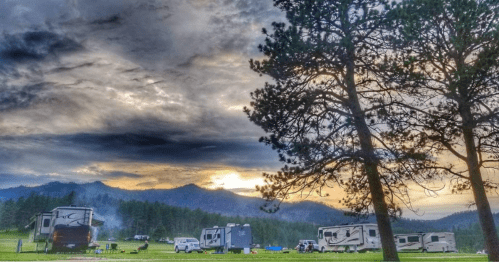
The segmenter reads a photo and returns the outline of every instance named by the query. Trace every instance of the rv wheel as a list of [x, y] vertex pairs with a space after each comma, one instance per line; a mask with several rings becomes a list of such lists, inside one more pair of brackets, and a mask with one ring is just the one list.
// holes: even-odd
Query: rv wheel
[[427, 253], [427, 250], [425, 249], [422, 250], [423, 253]]
[[179, 253], [179, 251], [178, 246], [175, 246], [175, 252], [178, 253]]
[[324, 245], [321, 249], [321, 253], [325, 253], [325, 248]]

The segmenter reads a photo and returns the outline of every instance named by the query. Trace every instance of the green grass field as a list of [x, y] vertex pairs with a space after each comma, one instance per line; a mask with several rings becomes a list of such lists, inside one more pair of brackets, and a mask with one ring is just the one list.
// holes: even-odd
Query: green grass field
[[[212, 250], [201, 254], [195, 253], [186, 254], [185, 252], [175, 253], [172, 245], [153, 243], [149, 244], [148, 253], [130, 254], [131, 251], [135, 251], [142, 243], [138, 242], [118, 242], [118, 250], [125, 250], [125, 253], [107, 253], [97, 254], [93, 253], [79, 254], [55, 254], [31, 253], [35, 248], [36, 244], [29, 243], [26, 235], [21, 236], [2, 233], [0, 236], [0, 261], [50, 261], [48, 260], [69, 261], [81, 260], [94, 261], [100, 260], [107, 261], [213, 261], [323, 261], [382, 261], [382, 254], [378, 252], [364, 253], [312, 253], [302, 254], [292, 250], [289, 254], [279, 253], [270, 253], [260, 249], [257, 249], [258, 254], [211, 254]], [[459, 253], [449, 253], [445, 254], [439, 253], [403, 253], [399, 255], [402, 261], [487, 261], [487, 257], [482, 255]], [[20, 237], [23, 241], [23, 253], [16, 253], [17, 242]], [[101, 246], [104, 250], [107, 242], [100, 241]]]

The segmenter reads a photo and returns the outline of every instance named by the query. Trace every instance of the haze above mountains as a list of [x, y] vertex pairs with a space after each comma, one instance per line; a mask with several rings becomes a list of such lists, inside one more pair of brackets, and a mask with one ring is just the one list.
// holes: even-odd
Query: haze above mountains
[[[52, 182], [47, 184], [35, 187], [28, 187], [22, 186], [0, 190], [0, 200], [15, 199], [29, 196], [32, 192], [53, 197], [62, 197], [74, 191], [79, 199], [84, 198], [90, 203], [97, 197], [106, 195], [111, 198], [115, 199], [145, 201], [153, 202], [157, 201], [168, 205], [193, 209], [200, 209], [207, 212], [220, 214], [225, 216], [258, 217], [263, 217], [295, 222], [307, 222], [325, 226], [348, 223], [369, 222], [375, 222], [374, 217], [361, 221], [353, 217], [345, 216], [344, 211], [332, 208], [316, 202], [306, 201], [291, 203], [282, 203], [278, 212], [270, 214], [259, 209], [266, 202], [259, 198], [241, 196], [223, 189], [215, 190], [208, 190], [192, 184], [172, 189], [162, 190], [127, 190], [110, 187], [101, 182], [96, 182], [84, 184]], [[476, 211], [456, 213], [437, 220], [423, 220], [399, 219], [394, 223], [394, 227], [416, 230], [426, 229], [431, 230], [450, 230], [454, 227], [466, 227], [478, 221]], [[495, 214], [495, 218], [499, 221], [499, 214]], [[107, 208], [116, 208], [111, 206]]]

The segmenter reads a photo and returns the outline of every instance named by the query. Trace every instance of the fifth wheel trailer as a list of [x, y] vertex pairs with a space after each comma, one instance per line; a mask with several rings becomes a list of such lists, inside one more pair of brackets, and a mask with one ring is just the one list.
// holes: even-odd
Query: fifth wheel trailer
[[457, 252], [455, 238], [454, 233], [450, 232], [430, 232], [428, 233], [398, 234], [394, 235], [396, 246], [398, 251], [407, 251], [430, 252]]
[[229, 223], [226, 227], [219, 227], [207, 228], [203, 229], [200, 238], [199, 242], [202, 249], [213, 249], [221, 253], [227, 253], [228, 251], [232, 251], [236, 253], [240, 253], [245, 248], [249, 249], [253, 245], [253, 240], [251, 228], [249, 224], [240, 225], [238, 224]]
[[[87, 249], [92, 237], [91, 226], [98, 226], [104, 223], [98, 220], [93, 219], [93, 209], [86, 207], [64, 206], [58, 207], [49, 212], [37, 213], [31, 220], [30, 227], [31, 231], [30, 236], [30, 240], [37, 242], [37, 251], [40, 246], [46, 251], [65, 251], [82, 250]], [[42, 241], [45, 245], [39, 245]]]
[[354, 224], [352, 225], [346, 225], [323, 227], [318, 227], [318, 240], [319, 248], [321, 252], [331, 251], [336, 252], [342, 252], [346, 251], [350, 252], [354, 252], [380, 249], [381, 245], [378, 228], [376, 224]]

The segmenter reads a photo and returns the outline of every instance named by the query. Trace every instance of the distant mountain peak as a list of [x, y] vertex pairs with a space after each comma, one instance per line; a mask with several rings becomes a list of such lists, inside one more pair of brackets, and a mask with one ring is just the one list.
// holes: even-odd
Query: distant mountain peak
[[101, 181], [96, 181], [89, 184], [92, 184], [90, 185], [103, 186], [108, 186]]
[[191, 183], [189, 184], [184, 185], [180, 187], [177, 188], [188, 189], [204, 189], [199, 186], [193, 183]]

